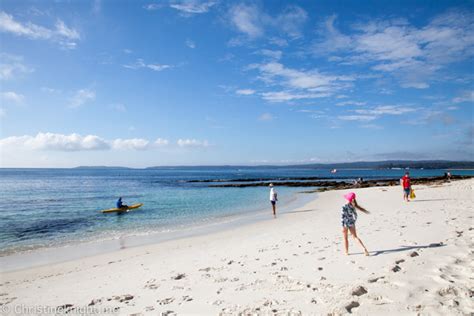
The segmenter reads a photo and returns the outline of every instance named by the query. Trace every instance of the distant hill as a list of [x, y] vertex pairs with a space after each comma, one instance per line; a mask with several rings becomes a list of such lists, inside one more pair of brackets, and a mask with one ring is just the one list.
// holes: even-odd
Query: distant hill
[[117, 166], [80, 166], [73, 168], [74, 169], [132, 169], [132, 168]]
[[474, 169], [474, 161], [453, 161], [437, 160], [415, 161], [393, 160], [391, 161], [353, 162], [347, 163], [319, 164], [293, 165], [288, 167], [319, 169], [323, 168], [336, 169], [387, 169], [397, 168], [406, 169], [406, 168], [417, 169]]
[[239, 168], [291, 168], [324, 169], [387, 169], [398, 168], [403, 169], [407, 168], [416, 169], [474, 169], [474, 161], [459, 161], [437, 160], [414, 161], [404, 160], [391, 160], [387, 161], [375, 161], [357, 162], [317, 164], [280, 165], [269, 165], [247, 166], [243, 165], [199, 166], [161, 166], [149, 167], [145, 169], [184, 169], [207, 168], [211, 169], [216, 168], [230, 168], [234, 169]]

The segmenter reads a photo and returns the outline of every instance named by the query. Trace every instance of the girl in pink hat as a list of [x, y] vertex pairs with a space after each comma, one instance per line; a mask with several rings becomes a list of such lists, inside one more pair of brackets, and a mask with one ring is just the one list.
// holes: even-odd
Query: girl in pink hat
[[342, 222], [343, 230], [344, 246], [345, 254], [348, 255], [348, 230], [354, 238], [354, 239], [358, 241], [363, 248], [366, 256], [369, 256], [369, 253], [363, 243], [359, 238], [356, 231], [355, 223], [357, 219], [357, 215], [356, 208], [365, 213], [369, 215], [369, 211], [358, 205], [356, 201], [356, 197], [355, 193], [351, 192], [343, 196], [349, 202], [342, 207]]

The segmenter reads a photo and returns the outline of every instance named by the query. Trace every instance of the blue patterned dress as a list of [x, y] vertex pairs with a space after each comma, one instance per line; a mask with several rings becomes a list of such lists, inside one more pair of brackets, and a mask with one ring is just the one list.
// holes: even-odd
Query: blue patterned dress
[[342, 226], [348, 228], [354, 226], [357, 219], [357, 213], [354, 207], [350, 204], [347, 204], [342, 207], [342, 213], [341, 211], [342, 219]]

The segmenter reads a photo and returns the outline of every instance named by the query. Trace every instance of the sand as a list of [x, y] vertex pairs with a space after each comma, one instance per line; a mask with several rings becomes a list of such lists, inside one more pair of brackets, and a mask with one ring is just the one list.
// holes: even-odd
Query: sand
[[473, 190], [474, 180], [464, 180], [433, 186], [416, 186], [417, 199], [408, 203], [403, 201], [400, 187], [380, 187], [352, 190], [357, 194], [358, 200], [371, 214], [358, 213], [357, 231], [372, 256], [364, 256], [360, 247], [350, 238], [349, 256], [343, 254], [340, 220], [340, 210], [344, 202], [342, 196], [347, 190], [319, 193], [308, 205], [271, 219], [270, 207], [268, 220], [215, 233], [131, 248], [86, 258], [13, 272], [2, 273], [0, 281], [0, 311], [4, 314], [49, 311], [59, 307], [70, 314], [108, 312], [119, 314], [181, 315], [188, 314], [208, 315], [263, 314], [294, 315], [320, 314], [397, 315], [468, 315], [474, 313], [474, 269]]

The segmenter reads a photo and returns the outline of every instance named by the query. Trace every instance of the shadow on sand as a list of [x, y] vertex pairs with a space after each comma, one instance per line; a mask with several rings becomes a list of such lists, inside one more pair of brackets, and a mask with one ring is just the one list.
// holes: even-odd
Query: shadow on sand
[[313, 212], [318, 210], [313, 209], [309, 209], [307, 210], [303, 210], [293, 211], [285, 212], [285, 214], [298, 213]]
[[431, 248], [435, 248], [447, 246], [445, 244], [441, 243], [432, 243], [428, 245], [404, 246], [402, 246], [399, 248], [371, 251], [369, 252], [371, 256], [375, 256], [383, 254], [398, 252], [420, 249]]
[[413, 199], [409, 201], [412, 202], [423, 202], [440, 201], [450, 201], [454, 199], [424, 199], [426, 200], [420, 199]]

